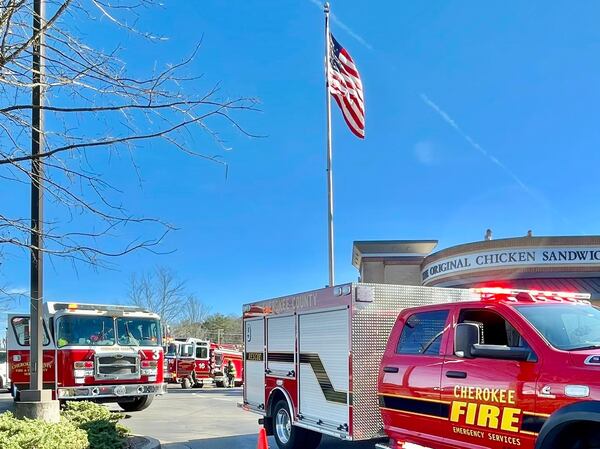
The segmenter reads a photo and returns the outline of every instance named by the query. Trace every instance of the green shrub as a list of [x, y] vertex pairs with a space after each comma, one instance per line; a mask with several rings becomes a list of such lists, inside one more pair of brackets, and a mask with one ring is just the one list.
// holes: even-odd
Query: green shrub
[[0, 449], [123, 449], [126, 445], [128, 430], [118, 423], [125, 415], [111, 412], [104, 406], [89, 402], [68, 402], [61, 414], [61, 422], [52, 424], [38, 420], [16, 419], [12, 413], [8, 412], [0, 415]]
[[122, 414], [110, 412], [107, 408], [101, 405], [90, 402], [82, 401], [84, 402], [68, 402], [65, 409], [62, 413], [63, 418], [69, 421], [79, 428], [87, 433], [89, 444], [89, 449], [120, 449], [124, 447], [126, 443], [126, 437], [128, 430], [117, 422], [125, 416]]
[[67, 420], [63, 419], [58, 423], [48, 423], [36, 420], [25, 419], [21, 420], [15, 418], [11, 412], [0, 414], [0, 448], [5, 449], [89, 449], [89, 444], [88, 437], [85, 431], [78, 428], [72, 423]]

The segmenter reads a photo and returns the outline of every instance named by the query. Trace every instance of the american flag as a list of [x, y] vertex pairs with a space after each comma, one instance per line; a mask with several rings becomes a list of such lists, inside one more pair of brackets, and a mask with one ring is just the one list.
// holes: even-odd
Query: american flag
[[349, 53], [344, 49], [330, 33], [329, 36], [330, 61], [329, 74], [329, 91], [339, 106], [343, 114], [345, 120], [351, 131], [358, 137], [362, 139], [365, 135], [365, 110], [362, 84], [359, 73], [353, 60]]

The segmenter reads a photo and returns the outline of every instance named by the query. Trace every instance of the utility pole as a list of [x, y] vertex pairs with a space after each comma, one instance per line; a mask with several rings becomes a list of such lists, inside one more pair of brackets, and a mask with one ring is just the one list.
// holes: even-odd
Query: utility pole
[[30, 278], [31, 348], [30, 371], [30, 391], [38, 391], [43, 389], [42, 375], [43, 371], [43, 323], [42, 318], [43, 284], [43, 255], [42, 251], [43, 237], [43, 166], [41, 160], [35, 157], [42, 152], [43, 143], [44, 114], [41, 108], [43, 101], [43, 88], [45, 65], [45, 42], [44, 35], [41, 31], [45, 15], [45, 0], [34, 0], [33, 32], [40, 36], [33, 42], [32, 93], [32, 139], [31, 146], [32, 154], [31, 179], [31, 255]]
[[43, 103], [45, 75], [45, 38], [44, 33], [46, 0], [33, 0], [33, 11], [32, 30], [34, 38], [32, 52], [32, 137], [31, 148], [32, 152], [31, 173], [31, 221], [30, 302], [30, 359], [29, 363], [30, 381], [29, 390], [20, 391], [20, 399], [15, 409], [17, 417], [25, 417], [50, 421], [59, 421], [59, 406], [58, 401], [52, 400], [52, 390], [43, 390], [43, 343], [44, 337], [43, 314], [43, 162], [38, 156], [44, 151], [44, 116], [42, 108]]

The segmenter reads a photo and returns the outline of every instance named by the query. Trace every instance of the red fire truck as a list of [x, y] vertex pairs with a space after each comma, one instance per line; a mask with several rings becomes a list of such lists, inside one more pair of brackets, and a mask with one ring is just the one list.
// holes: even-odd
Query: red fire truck
[[242, 352], [232, 345], [221, 345], [205, 340], [194, 338], [180, 339], [175, 339], [167, 346], [166, 357], [168, 364], [168, 369], [166, 377], [170, 383], [180, 383], [183, 389], [193, 388], [202, 388], [205, 384], [214, 383], [218, 387], [229, 387], [229, 379], [224, 371], [230, 359], [234, 365], [236, 370], [234, 386], [240, 386], [243, 382], [243, 357]]
[[260, 421], [282, 449], [315, 449], [324, 433], [344, 440], [389, 439], [378, 448], [426, 447], [440, 449], [600, 449], [600, 310], [589, 303], [587, 294], [497, 289], [465, 290], [377, 284], [350, 284], [244, 305], [245, 351], [244, 407], [263, 416]]
[[[45, 303], [44, 318], [43, 378], [44, 386], [53, 390], [55, 398], [62, 401], [83, 399], [98, 402], [116, 402], [126, 411], [143, 410], [149, 406], [155, 395], [166, 393], [166, 386], [163, 382], [163, 356], [159, 316], [137, 307], [84, 304], [50, 303]], [[12, 381], [13, 397], [18, 398], [20, 390], [27, 388], [29, 381], [29, 360], [30, 318], [28, 314], [11, 314], [8, 318], [8, 330], [7, 334], [9, 374]]]

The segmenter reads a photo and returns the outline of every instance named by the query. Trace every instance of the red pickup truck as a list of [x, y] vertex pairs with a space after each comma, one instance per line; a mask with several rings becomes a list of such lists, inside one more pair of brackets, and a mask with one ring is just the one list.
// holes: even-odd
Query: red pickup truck
[[248, 304], [244, 307], [245, 365], [244, 408], [263, 415], [260, 421], [282, 449], [315, 449], [323, 434], [350, 441], [373, 440], [379, 448], [427, 447], [437, 449], [600, 449], [600, 310], [591, 304], [587, 294], [495, 289], [466, 290], [375, 284], [349, 284]]
[[600, 448], [600, 311], [585, 301], [579, 300], [571, 295], [522, 291], [487, 290], [480, 301], [438, 305], [407, 309], [401, 313], [391, 333], [379, 373], [379, 397], [384, 427], [392, 442], [410, 442], [434, 448], [530, 448], [583, 449]]

